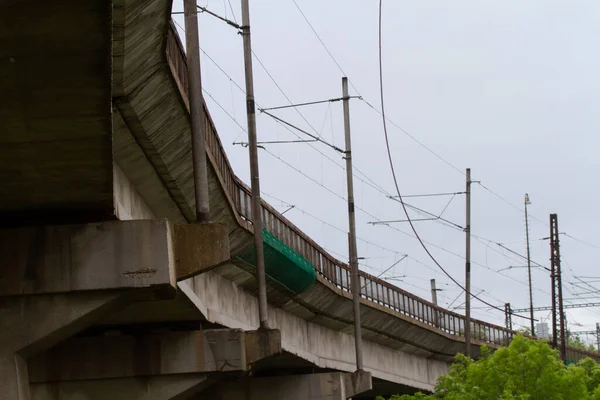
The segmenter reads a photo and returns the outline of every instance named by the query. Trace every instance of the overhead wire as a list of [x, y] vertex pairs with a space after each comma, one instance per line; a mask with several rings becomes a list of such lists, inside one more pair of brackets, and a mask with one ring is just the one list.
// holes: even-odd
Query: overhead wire
[[[295, 205], [294, 209], [342, 233], [347, 234], [347, 230], [334, 225], [316, 216]], [[361, 237], [357, 237], [357, 239], [368, 244], [397, 255], [406, 254], [401, 252], [387, 248], [367, 240]], [[437, 274], [444, 276], [446, 276], [437, 269], [433, 268], [420, 260], [408, 254], [408, 258]], [[268, 193], [263, 193], [264, 195], [282, 203], [289, 205], [292, 205], [290, 203], [280, 198]], [[464, 257], [440, 247], [442, 249], [453, 255], [464, 259]], [[357, 207], [361, 212], [365, 213], [374, 218], [378, 218], [366, 212], [363, 208]], [[340, 199], [344, 199], [343, 196], [329, 190], [328, 190]], [[290, 164], [286, 164], [293, 169], [297, 172], [301, 172]], [[334, 251], [338, 256], [346, 257], [348, 256]], [[504, 301], [496, 297], [495, 300], [503, 303]], [[308, 178], [314, 183], [318, 184], [313, 178]], [[492, 298], [495, 296], [489, 293], [485, 293]], [[400, 232], [406, 235], [410, 235], [402, 231], [398, 230]], [[319, 184], [321, 186], [326, 189], [327, 188]], [[510, 276], [506, 276], [507, 278], [511, 278]], [[495, 271], [490, 269], [493, 273]], [[499, 274], [504, 276], [503, 274]]]
[[[293, 104], [292, 100], [289, 97], [283, 90], [279, 84], [274, 78], [262, 61], [256, 54], [252, 49], [252, 54], [262, 68], [265, 72], [281, 93], [292, 106]], [[293, 106], [298, 115], [304, 120], [313, 131], [318, 135], [318, 131], [314, 127], [298, 109], [297, 106]]]
[[[464, 172], [438, 154], [415, 137], [409, 132], [397, 124], [393, 121], [388, 119], [389, 122], [414, 141], [437, 158], [464, 176]], [[306, 15], [295, 0], [292, 0], [306, 22], [330, 57], [336, 65], [341, 73], [345, 76], [347, 75], [328, 47], [322, 39]], [[356, 93], [360, 96], [362, 101], [372, 109], [383, 117], [387, 119], [387, 117], [383, 116], [381, 111], [375, 107], [363, 97], [359, 91], [353, 83], [351, 79], [348, 80], [350, 84]]]
[[[264, 151], [298, 173], [302, 175], [313, 183], [321, 187], [336, 197], [345, 202], [346, 200], [344, 196], [334, 191], [330, 188], [322, 184], [315, 179], [308, 175], [285, 160], [263, 147]], [[427, 241], [423, 241], [427, 244], [456, 257], [464, 260], [464, 256], [447, 249], [442, 246]], [[526, 284], [510, 276], [497, 271], [475, 261], [472, 261], [473, 265], [477, 265], [497, 274], [501, 275], [509, 279], [524, 285]], [[361, 211], [368, 216], [382, 222], [378, 217], [359, 206], [356, 206], [357, 210]], [[397, 228], [386, 224], [388, 228], [403, 234], [414, 239], [414, 235], [409, 234], [409, 233]], [[220, 108], [226, 111], [214, 98], [211, 94], [204, 90], [205, 93], [214, 101], [215, 101]], [[227, 111], [226, 113], [228, 117], [233, 120], [233, 118]], [[536, 290], [546, 293], [542, 290], [536, 288]], [[241, 128], [245, 130], [245, 128], [238, 124]], [[461, 286], [458, 286], [463, 290], [465, 289]], [[411, 257], [411, 259], [416, 260]]]
[[[360, 96], [362, 101], [370, 108], [385, 119], [392, 125], [398, 129], [438, 159], [459, 173], [463, 175], [466, 174], [460, 169], [423, 143], [408, 131], [386, 116], [383, 116], [381, 111], [379, 110], [364, 98], [349, 77], [349, 82], [356, 93]], [[319, 34], [311, 22], [306, 14], [299, 5], [296, 0], [292, 0], [294, 4], [309, 27], [321, 45], [342, 74], [347, 77], [347, 75], [343, 68]], [[477, 182], [482, 188], [519, 212], [523, 212], [523, 209], [499, 194], [481, 182]], [[569, 237], [575, 240], [594, 248], [600, 249], [600, 246], [593, 244], [569, 235]], [[548, 227], [548, 223], [530, 214], [530, 218]]]
[[[269, 113], [264, 112], [273, 118], [278, 123], [295, 136], [299, 138], [301, 137], [290, 129], [291, 127], [328, 146], [339, 152], [344, 151], [322, 139], [320, 132], [313, 128], [319, 137], [316, 138], [311, 134], [295, 126], [280, 118], [274, 116]], [[362, 177], [355, 174], [353, 176], [369, 187], [379, 192], [383, 195], [392, 200], [396, 201], [398, 200], [359, 168], [353, 165], [354, 170], [359, 173]], [[417, 212], [425, 215], [434, 216], [439, 223], [446, 226], [452, 227], [459, 230], [465, 230], [459, 225], [413, 205], [405, 203], [407, 207], [411, 208]], [[201, 48], [203, 54], [243, 93], [245, 93], [244, 89], [205, 51]], [[319, 153], [335, 165], [345, 171], [344, 166], [319, 150], [314, 146], [307, 142], [311, 148]], [[241, 126], [220, 104], [216, 104], [239, 126]], [[269, 75], [276, 85], [278, 85], [272, 76], [262, 64], [263, 68]], [[215, 98], [212, 95], [208, 94], [211, 99], [216, 102]], [[431, 196], [431, 194], [426, 194], [423, 196]], [[457, 192], [454, 194], [461, 194], [461, 192]], [[414, 197], [418, 197], [418, 195], [411, 195]]]
[[[389, 197], [389, 193], [369, 177], [363, 172], [357, 168], [355, 168], [359, 173], [365, 177], [365, 179], [357, 176], [357, 180], [358, 179], [362, 181], [369, 186], [377, 190], [383, 194]], [[239, 127], [245, 131], [245, 128], [238, 123], [225, 108], [221, 106], [219, 102], [209, 93], [205, 90], [203, 91], [224, 111], [226, 115], [236, 123]], [[201, 49], [206, 56], [211, 60], [225, 76], [227, 76], [240, 91], [245, 92], [218, 64], [218, 63], [203, 50]], [[455, 256], [459, 257], [464, 258], [464, 257], [443, 248], [444, 247], [434, 245], [434, 247], [437, 247]], [[321, 152], [317, 148], [316, 150], [330, 160], [343, 169], [343, 167], [334, 161], [328, 156]], [[413, 237], [405, 232], [394, 227], [388, 226], [390, 228], [404, 234]], [[361, 211], [374, 218], [379, 219], [365, 210], [361, 209]], [[302, 173], [304, 175], [315, 183], [320, 184], [306, 174]], [[339, 195], [333, 191], [329, 190], [333, 194], [339, 197]], [[275, 79], [266, 71], [272, 80]], [[410, 207], [411, 205], [404, 203], [405, 206]], [[282, 161], [283, 161], [280, 157], [274, 156]], [[263, 68], [266, 69], [266, 67], [261, 63]], [[181, 25], [176, 24], [182, 29]], [[287, 162], [288, 166], [293, 167]], [[509, 278], [507, 275], [501, 274]], [[495, 272], [495, 271], [490, 269], [490, 271]], [[278, 88], [282, 91], [281, 87]], [[341, 198], [345, 200], [342, 196]], [[254, 56], [256, 57], [256, 53]]]
[[[379, 76], [381, 108], [383, 127], [389, 163], [394, 183], [398, 197], [410, 226], [415, 236], [420, 243], [422, 247], [432, 260], [455, 284], [463, 289], [467, 295], [499, 311], [504, 312], [505, 310], [490, 303], [480, 298], [464, 288], [455, 278], [451, 276], [441, 264], [437, 260], [429, 250], [419, 235], [415, 227], [410, 218], [407, 207], [404, 204], [399, 187], [393, 162], [391, 152], [387, 129], [387, 122], [385, 116], [385, 109], [383, 83], [382, 39], [382, 6], [383, 0], [379, 0], [379, 32], [378, 36], [379, 64]], [[515, 314], [515, 316], [525, 319], [530, 319], [529, 317]]]

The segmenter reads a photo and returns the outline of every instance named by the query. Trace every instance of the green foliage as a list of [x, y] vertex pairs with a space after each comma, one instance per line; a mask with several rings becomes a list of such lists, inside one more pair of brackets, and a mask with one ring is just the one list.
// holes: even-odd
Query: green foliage
[[420, 393], [413, 395], [392, 396], [389, 400], [434, 400], [438, 399], [449, 400], [490, 400], [494, 399], [513, 400], [600, 400], [600, 366], [590, 359], [585, 359], [576, 365], [566, 366], [561, 362], [558, 352], [550, 348], [547, 343], [528, 339], [518, 335], [510, 345], [495, 351], [482, 347], [482, 357], [475, 361], [461, 354], [457, 356], [448, 374], [440, 377], [433, 394], [428, 395]]
[[531, 336], [531, 329], [528, 327], [524, 327], [524, 326], [517, 329], [517, 332], [523, 335], [529, 336], [530, 334]]
[[569, 346], [580, 349], [585, 350], [587, 349], [587, 347], [583, 340], [582, 340], [580, 336], [576, 335], [570, 335], [570, 332], [567, 336], [568, 340], [567, 341], [568, 346]]

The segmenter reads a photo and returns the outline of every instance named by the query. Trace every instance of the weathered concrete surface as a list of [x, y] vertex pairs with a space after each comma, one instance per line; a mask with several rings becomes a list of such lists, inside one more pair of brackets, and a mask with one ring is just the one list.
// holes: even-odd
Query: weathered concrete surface
[[[309, 362], [318, 367], [350, 372], [355, 371], [354, 344], [353, 334], [337, 331], [301, 318], [279, 308], [269, 307], [269, 321], [272, 327], [280, 330], [283, 350]], [[192, 301], [209, 322], [217, 323], [232, 328], [253, 329], [258, 326], [257, 298], [238, 287], [234, 283], [223, 278], [214, 272], [208, 272], [177, 284]], [[448, 372], [448, 363], [405, 353], [399, 350], [369, 341], [364, 341], [364, 364], [367, 371], [371, 372], [373, 377], [422, 390], [432, 390], [438, 377]]]
[[256, 400], [275, 399], [298, 400], [343, 400], [369, 390], [371, 386], [369, 380], [368, 384], [357, 388], [358, 392], [348, 391], [346, 383], [349, 374], [333, 372], [326, 373], [258, 378], [246, 378], [233, 385], [223, 388], [217, 393], [211, 394], [211, 398], [217, 400]]
[[101, 379], [136, 377], [160, 375], [202, 374], [214, 372], [248, 371], [251, 364], [281, 352], [281, 343], [274, 340], [280, 335], [268, 335], [278, 331], [264, 332], [248, 332], [232, 329], [206, 330], [174, 332], [136, 336], [124, 335], [72, 338], [29, 360], [29, 374], [30, 382], [44, 382]]
[[126, 299], [121, 292], [104, 292], [69, 294], [57, 294], [37, 296], [22, 296], [0, 297], [0, 381], [2, 385], [0, 392], [0, 400], [16, 399], [25, 400], [29, 399], [28, 373], [25, 358], [53, 345], [81, 330], [88, 326], [103, 314], [122, 306]]
[[345, 393], [347, 397], [352, 397], [359, 394], [367, 392], [373, 388], [372, 381], [372, 376], [370, 372], [360, 371], [356, 371], [353, 373], [349, 373], [343, 374], [344, 383], [345, 387]]
[[25, 360], [88, 327], [103, 316], [134, 301], [174, 297], [176, 293], [175, 284], [175, 263], [170, 223], [164, 220], [115, 222], [65, 226], [54, 226], [0, 230], [0, 252], [4, 255], [0, 270], [0, 380], [3, 384], [0, 399], [29, 399], [27, 368], [23, 367]]
[[113, 211], [112, 182], [111, 68], [111, 3], [103, 0], [64, 0], [59, 2], [16, 1], [2, 2], [0, 14], [7, 16], [0, 25], [0, 106], [0, 179], [3, 189], [0, 198], [0, 224], [51, 221], [62, 222], [109, 218]]
[[111, 222], [82, 225], [54, 226], [0, 230], [0, 252], [3, 256], [3, 264], [0, 270], [0, 296], [9, 296], [29, 294], [58, 293], [89, 290], [163, 287], [174, 296], [175, 276], [172, 226], [166, 220], [145, 220], [141, 221]]
[[219, 266], [229, 261], [230, 257], [229, 246], [229, 238], [226, 224], [211, 223], [197, 224], [177, 225], [174, 228], [177, 280], [182, 280], [191, 277]]
[[249, 366], [250, 365], [268, 357], [282, 352], [281, 333], [279, 330], [275, 329], [263, 330], [259, 329], [259, 330], [245, 332], [245, 344], [246, 360]]
[[36, 383], [31, 385], [31, 399], [36, 400], [104, 400], [108, 399], [115, 400], [181, 400], [188, 399], [204, 389], [208, 379], [201, 375], [191, 374], [186, 376], [157, 376], [142, 378], [103, 379], [99, 380], [77, 381], [46, 383]]
[[[113, 138], [114, 156], [118, 167], [139, 195], [154, 214], [153, 218], [159, 217], [166, 218], [174, 224], [181, 224], [186, 223], [186, 219], [170, 195], [155, 167], [150, 163], [146, 155], [133, 136], [116, 106], [113, 110], [113, 118], [114, 134]], [[138, 214], [132, 212], [133, 219], [141, 219]], [[118, 195], [115, 188], [115, 199]]]
[[135, 187], [121, 169], [115, 162], [113, 168], [114, 195], [115, 213], [116, 217], [121, 220], [155, 219], [156, 216], [140, 195]]
[[119, 129], [126, 127], [146, 159], [128, 157], [126, 152], [119, 152], [117, 161], [129, 177], [131, 171], [141, 171], [136, 164], [147, 164], [148, 159], [158, 175], [148, 170], [143, 174], [159, 177], [160, 183], [144, 189], [146, 193], [161, 193], [164, 188], [183, 216], [189, 221], [194, 221], [194, 194], [193, 169], [187, 167], [191, 164], [191, 139], [189, 127], [189, 115], [182, 112], [182, 102], [173, 82], [164, 51], [166, 33], [169, 27], [171, 2], [164, 0], [119, 0], [119, 20], [123, 33], [116, 39], [115, 44], [119, 49], [119, 57], [115, 65], [115, 91], [119, 94], [114, 103], [124, 124]]

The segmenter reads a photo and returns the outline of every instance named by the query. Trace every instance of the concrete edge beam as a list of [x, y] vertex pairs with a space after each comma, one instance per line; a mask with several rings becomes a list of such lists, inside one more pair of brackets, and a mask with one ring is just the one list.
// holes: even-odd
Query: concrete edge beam
[[0, 230], [0, 252], [3, 256], [3, 264], [0, 270], [0, 296], [14, 296], [47, 294], [97, 290], [153, 288], [158, 298], [175, 296], [176, 282], [172, 226], [166, 219], [153, 220], [114, 221], [79, 225], [28, 227]]
[[174, 225], [174, 231], [175, 255], [177, 280], [180, 281], [210, 270], [226, 263], [230, 258], [229, 237], [226, 224], [220, 223], [213, 223], [199, 224], [180, 225]]

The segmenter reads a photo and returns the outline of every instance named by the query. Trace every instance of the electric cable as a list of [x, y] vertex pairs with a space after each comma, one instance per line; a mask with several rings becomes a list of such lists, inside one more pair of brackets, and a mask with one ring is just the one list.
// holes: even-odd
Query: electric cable
[[[378, 38], [379, 60], [379, 73], [380, 93], [383, 127], [390, 167], [394, 183], [398, 197], [410, 226], [415, 236], [425, 251], [431, 259], [444, 273], [444, 274], [458, 286], [462, 288], [468, 295], [493, 308], [504, 313], [505, 310], [490, 303], [480, 298], [467, 290], [454, 278], [446, 271], [429, 250], [421, 238], [416, 230], [405, 205], [400, 191], [392, 158], [387, 129], [387, 124], [385, 116], [385, 110], [383, 84], [382, 55], [382, 4], [383, 0], [379, 0], [379, 33]], [[513, 314], [517, 317], [530, 320], [531, 318], [523, 315]]]

